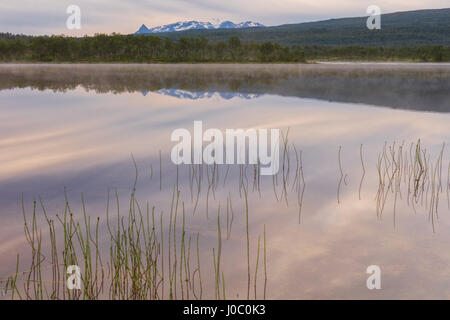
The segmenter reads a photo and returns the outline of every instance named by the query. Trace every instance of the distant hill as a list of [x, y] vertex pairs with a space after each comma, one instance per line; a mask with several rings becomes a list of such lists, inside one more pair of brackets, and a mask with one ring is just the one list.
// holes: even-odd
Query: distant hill
[[189, 30], [200, 30], [223, 29], [239, 29], [244, 28], [263, 27], [265, 26], [257, 22], [247, 21], [236, 24], [230, 21], [225, 21], [218, 23], [207, 22], [191, 21], [186, 21], [182, 22], [178, 22], [171, 24], [164, 25], [151, 28], [147, 28], [144, 23], [135, 34], [150, 34], [170, 32], [177, 32]]
[[224, 41], [233, 36], [237, 36], [243, 41], [263, 42], [268, 41], [277, 42], [284, 45], [306, 45], [347, 46], [351, 45], [372, 46], [387, 46], [450, 45], [450, 8], [444, 9], [435, 9], [411, 11], [382, 14], [381, 19], [381, 30], [368, 30], [366, 26], [367, 17], [332, 19], [323, 21], [283, 25], [271, 27], [235, 29], [195, 30], [161, 33], [160, 36], [176, 39], [183, 37], [204, 37], [212, 41]]

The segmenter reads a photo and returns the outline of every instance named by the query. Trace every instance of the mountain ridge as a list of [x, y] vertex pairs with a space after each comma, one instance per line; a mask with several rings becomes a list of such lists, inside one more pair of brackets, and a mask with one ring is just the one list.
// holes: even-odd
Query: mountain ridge
[[177, 40], [182, 37], [204, 37], [213, 42], [226, 41], [231, 37], [235, 36], [246, 42], [264, 42], [268, 41], [275, 42], [285, 45], [293, 45], [310, 46], [314, 45], [325, 46], [404, 46], [427, 45], [439, 45], [450, 46], [450, 7], [441, 9], [430, 9], [394, 12], [381, 15], [381, 30], [369, 30], [366, 26], [367, 16], [360, 17], [338, 18], [293, 24], [285, 24], [277, 26], [267, 26], [260, 28], [228, 29], [200, 30], [190, 30], [160, 33], [159, 35], [173, 40]]
[[257, 22], [249, 21], [241, 22], [236, 24], [229, 20], [218, 23], [195, 21], [197, 20], [192, 20], [188, 21], [182, 21], [174, 23], [148, 28], [144, 23], [134, 34], [153, 34], [171, 32], [179, 32], [189, 30], [206, 30], [229, 29], [239, 29], [248, 28], [263, 27], [265, 26]]

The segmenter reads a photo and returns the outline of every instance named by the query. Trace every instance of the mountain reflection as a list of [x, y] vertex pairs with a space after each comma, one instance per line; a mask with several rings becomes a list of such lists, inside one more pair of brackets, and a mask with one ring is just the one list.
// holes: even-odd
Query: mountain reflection
[[183, 99], [202, 99], [216, 97], [227, 100], [236, 97], [243, 99], [253, 99], [265, 94], [324, 100], [333, 102], [356, 103], [401, 109], [441, 112], [450, 112], [450, 100], [447, 95], [450, 90], [450, 64], [388, 63], [384, 64], [368, 63], [352, 63], [350, 64], [291, 64], [269, 65], [252, 64], [240, 65], [233, 64], [225, 65], [134, 65], [82, 65], [0, 65], [0, 89], [25, 88], [63, 92], [80, 87], [98, 93], [111, 93], [140, 92], [145, 96], [149, 91]]
[[[210, 99], [216, 97], [221, 99], [228, 100], [235, 98], [245, 99], [248, 100], [257, 98], [263, 95], [261, 94], [242, 93], [236, 92], [228, 92], [206, 91], [192, 91], [176, 89], [162, 89], [155, 91], [155, 93], [173, 97], [181, 99], [188, 99], [192, 100], [203, 99]], [[142, 94], [145, 96], [150, 92], [148, 91], [142, 91]]]

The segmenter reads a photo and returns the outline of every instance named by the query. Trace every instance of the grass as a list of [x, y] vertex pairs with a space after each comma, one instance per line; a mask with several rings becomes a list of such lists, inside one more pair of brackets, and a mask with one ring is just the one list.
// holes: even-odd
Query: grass
[[[220, 174], [219, 165], [193, 165], [177, 168], [168, 210], [158, 210], [156, 205], [138, 201], [136, 196], [139, 174], [135, 157], [131, 155], [135, 175], [130, 194], [124, 202], [117, 190], [107, 190], [105, 213], [90, 216], [84, 194], [81, 194], [81, 205], [78, 214], [73, 208], [65, 191], [63, 213], [48, 214], [42, 198], [34, 199], [30, 213], [22, 197], [22, 210], [24, 222], [24, 233], [30, 252], [21, 263], [18, 255], [15, 273], [0, 285], [11, 291], [13, 299], [63, 299], [74, 300], [117, 299], [150, 300], [167, 299], [201, 299], [212, 297], [224, 300], [227, 296], [226, 269], [223, 265], [223, 241], [235, 239], [233, 235], [233, 223], [237, 217], [245, 218], [245, 237], [247, 289], [243, 296], [249, 298], [267, 297], [268, 275], [267, 271], [268, 257], [265, 224], [263, 234], [255, 236], [256, 244], [253, 258], [251, 248], [249, 192], [261, 198], [260, 162], [252, 167], [253, 178], [249, 180], [249, 165], [237, 165], [239, 173], [238, 187], [240, 198], [245, 204], [244, 211], [236, 212], [234, 203], [236, 199], [228, 191], [226, 212], [221, 210], [220, 201], [217, 213], [217, 245], [212, 248], [212, 262], [215, 269], [212, 293], [203, 273], [205, 260], [202, 252], [201, 239], [209, 243], [208, 237], [202, 237], [201, 232], [186, 229], [187, 205], [182, 199], [179, 184], [183, 176], [183, 168], [188, 168], [192, 217], [201, 208], [200, 195], [206, 189], [206, 219], [209, 220], [210, 198], [215, 199], [218, 186], [224, 186], [236, 180], [230, 178], [232, 165], [227, 165], [226, 174]], [[281, 188], [281, 197], [276, 199], [288, 205], [287, 197], [289, 188], [296, 195], [301, 208], [305, 182], [303, 174], [302, 153], [288, 144], [288, 132], [283, 136], [282, 169], [274, 178], [281, 184], [273, 185], [274, 190]], [[68, 266], [78, 265], [81, 270], [81, 290], [71, 290], [67, 288], [67, 280], [72, 275], [67, 273]], [[166, 193], [163, 168], [162, 152], [159, 150], [159, 179], [156, 183], [161, 194]], [[289, 154], [293, 149], [297, 153], [293, 171]], [[264, 272], [262, 288], [258, 286], [261, 264]], [[151, 182], [155, 173], [151, 164], [149, 174]], [[222, 221], [226, 221], [226, 229], [222, 225]]]
[[[417, 214], [417, 206], [423, 206], [427, 208], [428, 216], [432, 226], [433, 232], [435, 232], [435, 222], [438, 217], [438, 212], [440, 196], [443, 192], [443, 185], [442, 181], [443, 169], [443, 159], [445, 143], [443, 145], [437, 157], [433, 160], [429, 151], [423, 148], [420, 138], [417, 142], [410, 144], [409, 149], [405, 149], [405, 143], [393, 143], [389, 145], [385, 143], [383, 149], [379, 154], [377, 163], [378, 179], [378, 189], [376, 197], [376, 206], [377, 216], [381, 219], [389, 196], [393, 194], [393, 223], [395, 228], [396, 218], [396, 210], [398, 199], [406, 198], [407, 204], [412, 207], [413, 211]], [[446, 194], [447, 192], [447, 202], [450, 203], [449, 192], [450, 185], [447, 181]], [[450, 181], [450, 169], [446, 180]]]
[[[54, 215], [48, 214], [41, 198], [33, 201], [31, 213], [27, 211], [25, 202], [22, 198], [22, 207], [25, 237], [31, 252], [30, 257], [30, 266], [24, 269], [18, 256], [16, 272], [6, 280], [4, 285], [12, 294], [12, 299], [52, 299], [83, 300], [112, 299], [116, 300], [201, 299], [205, 298], [200, 242], [201, 236], [200, 232], [196, 232], [195, 249], [192, 245], [192, 231], [188, 234], [186, 230], [186, 207], [180, 196], [181, 192], [176, 184], [173, 187], [167, 220], [164, 211], [158, 213], [155, 206], [140, 203], [136, 197], [138, 174], [136, 162], [132, 156], [136, 176], [133, 183], [126, 210], [120, 209], [122, 204], [117, 190], [107, 192], [106, 221], [102, 221], [100, 216], [89, 216], [84, 195], [81, 195], [81, 214], [75, 214], [70, 204], [66, 193], [63, 213]], [[217, 213], [217, 246], [212, 248], [215, 273], [214, 280], [214, 298], [219, 299], [227, 299], [225, 271], [222, 267], [222, 240], [232, 239], [232, 226], [235, 215], [231, 193], [227, 196], [227, 226], [226, 235], [222, 233], [220, 201]], [[248, 273], [248, 283], [247, 298], [250, 299], [251, 269], [250, 253], [249, 208], [247, 197], [247, 184], [241, 181], [245, 200], [246, 238]], [[70, 290], [66, 284], [71, 275], [65, 271], [72, 265], [81, 266], [81, 290]], [[218, 166], [212, 168], [211, 175], [201, 175], [208, 180], [208, 189], [212, 190], [219, 180]], [[256, 284], [260, 257], [260, 236], [258, 236], [258, 246], [254, 279], [255, 298], [257, 288]], [[263, 297], [266, 297], [267, 274], [266, 269], [266, 238], [264, 226], [264, 260], [265, 280]], [[161, 187], [164, 174], [160, 173], [159, 187]], [[196, 261], [190, 257], [196, 253]], [[201, 178], [197, 177], [198, 181], [199, 189]], [[191, 172], [193, 178], [197, 173]], [[192, 198], [192, 202], [199, 200]]]
[[[176, 179], [172, 187], [168, 210], [158, 210], [156, 206], [138, 201], [136, 196], [139, 173], [135, 159], [131, 156], [135, 171], [135, 177], [125, 208], [117, 190], [107, 192], [106, 210], [105, 215], [92, 216], [88, 214], [87, 204], [82, 193], [79, 213], [75, 214], [66, 194], [62, 214], [49, 214], [41, 198], [34, 200], [28, 210], [23, 196], [22, 209], [24, 224], [24, 235], [30, 251], [26, 258], [27, 265], [22, 265], [18, 255], [14, 274], [0, 283], [0, 287], [10, 292], [12, 299], [64, 299], [73, 300], [118, 299], [148, 300], [171, 299], [202, 299], [207, 298], [226, 299], [232, 296], [233, 289], [227, 281], [227, 265], [230, 261], [224, 258], [224, 242], [241, 238], [233, 228], [233, 220], [245, 218], [242, 243], [246, 255], [245, 260], [231, 262], [245, 264], [246, 289], [238, 295], [250, 299], [267, 298], [268, 280], [268, 261], [266, 224], [261, 235], [250, 231], [250, 200], [260, 197], [264, 183], [271, 180], [275, 201], [281, 205], [289, 206], [288, 195], [296, 196], [300, 219], [306, 185], [303, 164], [303, 153], [293, 144], [289, 144], [288, 133], [283, 134], [280, 171], [271, 178], [259, 180], [260, 165], [240, 165], [233, 168], [227, 165], [225, 174], [220, 174], [220, 167], [216, 165], [187, 165], [176, 170]], [[447, 204], [450, 210], [450, 162], [447, 168], [447, 184], [443, 183], [445, 143], [437, 156], [433, 158], [419, 140], [408, 147], [403, 143], [384, 144], [376, 163], [378, 177], [375, 204], [377, 216], [381, 220], [389, 199], [393, 201], [393, 223], [395, 228], [398, 200], [404, 200], [416, 212], [419, 205], [425, 207], [434, 232], [441, 195], [447, 193]], [[226, 197], [226, 211], [218, 198], [217, 217], [214, 221], [216, 241], [211, 241], [211, 234], [207, 232], [205, 236], [198, 230], [187, 228], [186, 217], [203, 209], [200, 194], [206, 190], [205, 209], [205, 220], [209, 220], [210, 198], [216, 199], [218, 186], [224, 187], [234, 181], [234, 189], [244, 206], [233, 204], [237, 199], [229, 191]], [[66, 285], [69, 275], [65, 271], [74, 264], [81, 267], [82, 290], [69, 290]], [[190, 205], [186, 203], [179, 186], [187, 167]], [[170, 184], [163, 181], [165, 175], [162, 171], [162, 153], [159, 151], [160, 172], [156, 187], [162, 195], [168, 191], [161, 186]], [[366, 171], [362, 143], [359, 149], [359, 158], [363, 171], [358, 190], [359, 200]], [[338, 187], [338, 205], [340, 185], [347, 175], [343, 169], [340, 145], [338, 153], [340, 180]], [[209, 247], [206, 260], [203, 242]], [[213, 266], [214, 274], [204, 272]], [[151, 165], [150, 180], [154, 173]], [[105, 222], [100, 216], [106, 217]], [[234, 175], [236, 179], [228, 178]]]

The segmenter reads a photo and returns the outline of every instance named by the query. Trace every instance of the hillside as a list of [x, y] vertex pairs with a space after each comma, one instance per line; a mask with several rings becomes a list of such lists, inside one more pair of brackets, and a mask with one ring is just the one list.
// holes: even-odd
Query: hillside
[[288, 24], [279, 26], [241, 29], [197, 30], [193, 30], [169, 33], [159, 33], [160, 36], [172, 39], [178, 39], [182, 37], [204, 37], [212, 41], [225, 41], [233, 36], [237, 36], [243, 41], [248, 42], [252, 41], [259, 42], [271, 41], [286, 45], [308, 45], [347, 46], [351, 45], [372, 46], [387, 46], [450, 45], [450, 8], [438, 9], [422, 10], [382, 14], [381, 21], [381, 30], [367, 30], [366, 25], [367, 17], [346, 18], [295, 24]]

